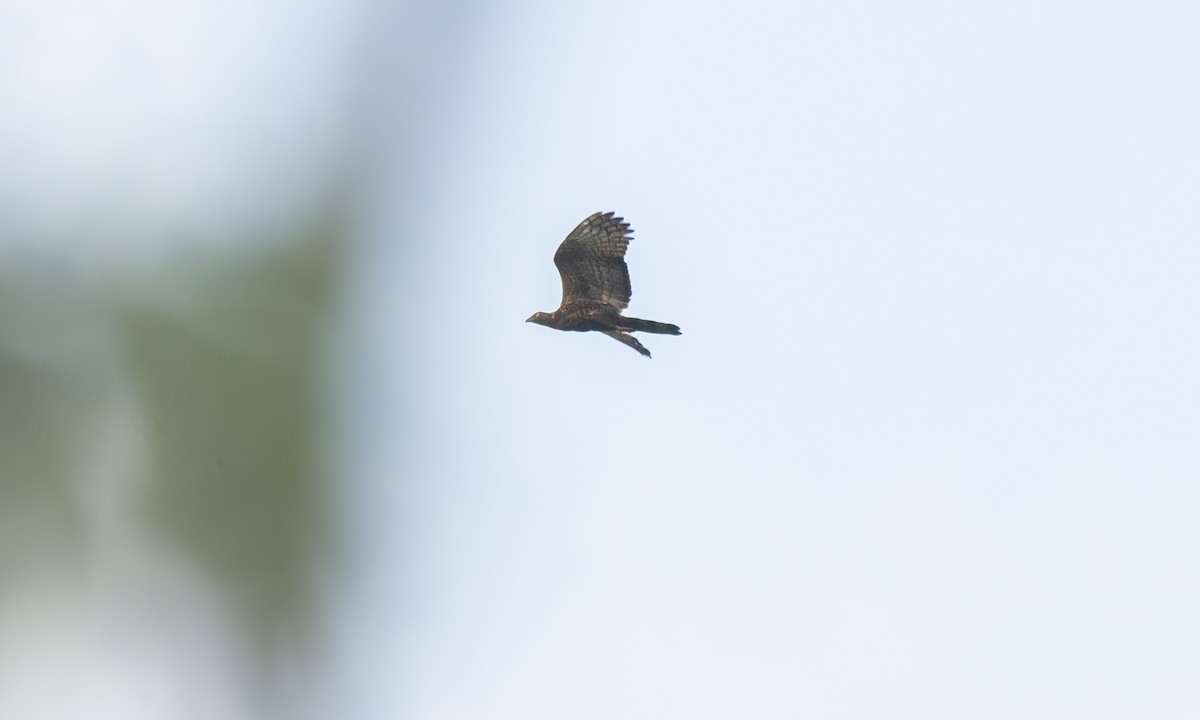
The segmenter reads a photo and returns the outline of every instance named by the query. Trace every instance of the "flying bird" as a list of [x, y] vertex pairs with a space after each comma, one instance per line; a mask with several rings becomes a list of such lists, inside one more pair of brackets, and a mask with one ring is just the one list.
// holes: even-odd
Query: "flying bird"
[[563, 241], [554, 256], [554, 262], [560, 273], [563, 291], [560, 307], [552, 313], [536, 312], [527, 321], [564, 331], [599, 331], [629, 346], [649, 358], [651, 353], [629, 333], [636, 331], [660, 334], [681, 335], [677, 325], [621, 316], [621, 311], [628, 307], [632, 291], [628, 270], [624, 257], [630, 239], [631, 226], [612, 212], [603, 213], [597, 212], [586, 218]]

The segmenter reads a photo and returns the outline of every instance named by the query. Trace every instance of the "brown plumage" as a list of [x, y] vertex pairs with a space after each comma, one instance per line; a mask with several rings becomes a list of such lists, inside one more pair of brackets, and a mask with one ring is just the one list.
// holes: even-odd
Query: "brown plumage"
[[646, 357], [650, 357], [650, 352], [628, 333], [637, 331], [661, 334], [680, 335], [680, 329], [675, 325], [621, 316], [621, 311], [627, 308], [632, 293], [628, 270], [624, 257], [630, 239], [631, 227], [612, 212], [602, 213], [597, 212], [586, 218], [562, 243], [553, 257], [562, 279], [563, 295], [560, 307], [552, 313], [537, 312], [526, 321], [565, 331], [599, 331], [631, 347]]

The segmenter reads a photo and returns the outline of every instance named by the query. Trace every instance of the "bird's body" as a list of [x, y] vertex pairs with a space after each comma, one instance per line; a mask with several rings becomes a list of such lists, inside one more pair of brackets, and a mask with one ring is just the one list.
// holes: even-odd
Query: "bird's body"
[[682, 334], [676, 325], [621, 316], [621, 311], [627, 307], [632, 293], [628, 270], [624, 257], [630, 238], [630, 226], [612, 212], [604, 213], [597, 212], [585, 219], [561, 244], [553, 258], [562, 278], [563, 296], [559, 309], [551, 313], [536, 313], [526, 321], [565, 331], [600, 331], [629, 346], [648, 358], [651, 354], [629, 333], [638, 331], [662, 334]]

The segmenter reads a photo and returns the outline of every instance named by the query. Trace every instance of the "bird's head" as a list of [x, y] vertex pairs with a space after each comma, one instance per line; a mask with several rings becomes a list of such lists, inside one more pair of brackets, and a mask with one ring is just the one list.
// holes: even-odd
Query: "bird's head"
[[536, 312], [525, 321], [544, 325], [548, 325], [551, 319], [550, 314], [542, 312]]

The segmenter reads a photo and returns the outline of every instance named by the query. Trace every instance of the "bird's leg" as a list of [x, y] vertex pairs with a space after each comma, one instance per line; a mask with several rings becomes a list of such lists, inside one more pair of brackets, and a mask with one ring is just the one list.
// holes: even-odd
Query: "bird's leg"
[[636, 339], [631, 335], [615, 330], [602, 331], [607, 335], [631, 347], [643, 355], [647, 357], [651, 356], [650, 352]]

